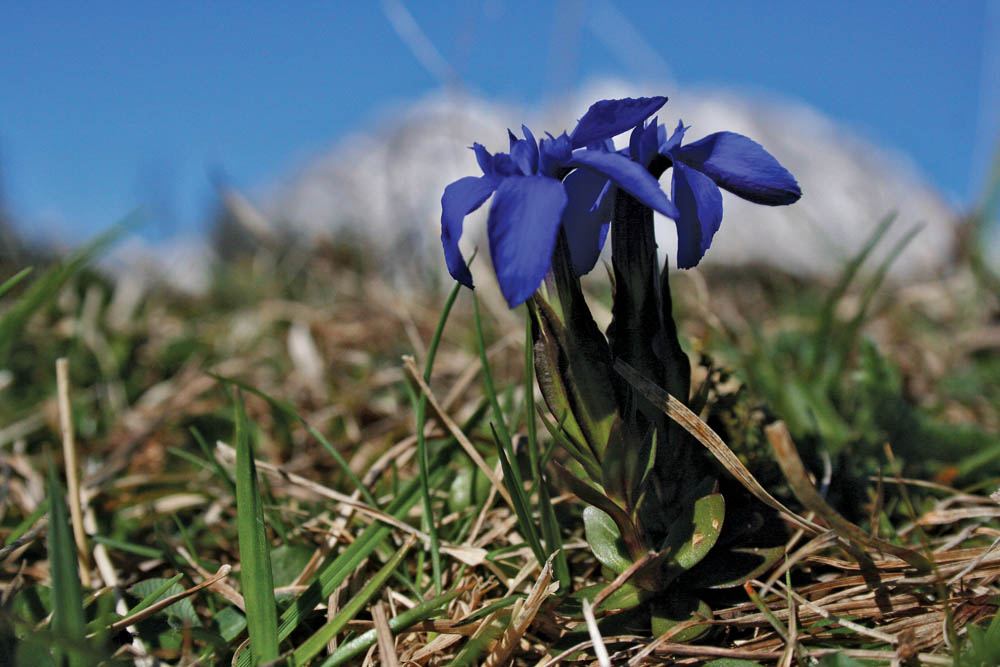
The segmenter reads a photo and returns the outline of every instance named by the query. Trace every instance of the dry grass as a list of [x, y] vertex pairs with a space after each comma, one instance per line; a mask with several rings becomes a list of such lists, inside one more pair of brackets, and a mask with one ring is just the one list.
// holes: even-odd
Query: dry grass
[[[153, 293], [131, 311], [119, 311], [113, 286], [93, 277], [70, 284], [55, 303], [32, 318], [12, 354], [36, 357], [15, 363], [7, 396], [34, 382], [31, 397], [8, 401], [0, 434], [3, 457], [2, 531], [6, 538], [28, 517], [41, 516], [0, 552], [5, 617], [18, 636], [47, 629], [43, 590], [51, 583], [44, 514], [46, 458], [56, 456], [62, 417], [76, 441], [66, 446], [79, 458], [78, 518], [82, 570], [91, 581], [85, 592], [119, 610], [103, 646], [125, 661], [152, 654], [171, 664], [228, 663], [246, 637], [245, 630], [215, 646], [201, 629], [223, 636], [218, 619], [222, 609], [244, 609], [235, 534], [235, 498], [224, 474], [232, 472], [230, 397], [218, 376], [232, 377], [294, 407], [309, 425], [326, 435], [377, 502], [373, 507], [303, 424], [260, 396], [245, 394], [265, 491], [265, 510], [276, 561], [279, 600], [293, 600], [328, 561], [373, 525], [389, 526], [389, 536], [309, 618], [312, 630], [337, 612], [400, 544], [416, 539], [402, 571], [345, 630], [357, 634], [374, 628], [377, 639], [350, 664], [443, 665], [460, 658], [480, 665], [600, 664], [601, 659], [584, 617], [561, 606], [550, 569], [527, 548], [503, 485], [486, 485], [481, 505], [454, 509], [439, 501], [443, 588], [461, 591], [437, 616], [391, 632], [390, 621], [418, 605], [429, 584], [431, 563], [419, 504], [400, 518], [385, 509], [402, 485], [417, 476], [415, 421], [404, 383], [423, 365], [443, 298], [407, 293], [322, 254], [307, 260], [289, 277], [287, 256], [234, 267], [205, 300]], [[642, 634], [599, 638], [614, 664], [698, 664], [721, 656], [788, 666], [834, 653], [891, 664], [948, 664], [971, 624], [981, 624], [997, 614], [1000, 531], [992, 476], [966, 477], [962, 490], [939, 482], [957, 479], [941, 468], [937, 480], [904, 478], [892, 457], [896, 442], [877, 453], [885, 473], [863, 478], [868, 500], [863, 507], [831, 507], [795, 451], [789, 436], [772, 425], [772, 443], [785, 477], [778, 485], [773, 464], [759, 482], [782, 501], [789, 535], [784, 560], [762, 580], [718, 595], [710, 634], [696, 646]], [[971, 422], [995, 431], [1000, 413], [990, 394], [965, 399], [941, 388], [948, 375], [997, 357], [996, 300], [956, 280], [902, 291], [874, 315], [866, 328], [900, 369], [915, 404], [940, 406], [943, 422]], [[448, 326], [429, 389], [435, 397], [424, 432], [439, 452], [454, 432], [492, 474], [503, 474], [490, 457], [492, 442], [481, 426], [460, 430], [483, 406], [481, 371], [470, 331], [470, 306], [465, 294]], [[719, 355], [715, 368], [736, 361], [714, 345], [723, 330], [739, 333], [748, 311], [769, 329], [785, 326], [788, 315], [763, 302], [747, 308], [749, 288], [714, 284], [684, 300], [686, 333], [700, 351]], [[522, 393], [521, 324], [498, 308], [486, 317], [492, 369], [513, 416]], [[575, 588], [607, 583], [582, 539], [579, 501], [565, 492], [556, 498]], [[181, 591], [134, 615], [135, 583], [180, 575]], [[752, 437], [720, 433], [750, 474], [771, 449], [751, 450]], [[437, 501], [448, 495], [451, 478], [474, 464], [453, 445], [446, 478], [431, 489]], [[69, 378], [62, 406], [55, 390], [55, 356], [68, 357]], [[182, 598], [190, 601], [196, 619], [164, 610]], [[744, 422], [765, 442], [762, 420]], [[282, 645], [287, 649], [309, 634], [302, 629]], [[190, 428], [214, 445], [200, 450]], [[88, 619], [97, 619], [100, 600], [88, 605]], [[416, 358], [409, 375], [401, 358], [406, 353]], [[751, 406], [765, 400], [742, 387]], [[712, 429], [695, 416], [702, 439]], [[711, 396], [724, 398], [730, 390], [719, 385]]]

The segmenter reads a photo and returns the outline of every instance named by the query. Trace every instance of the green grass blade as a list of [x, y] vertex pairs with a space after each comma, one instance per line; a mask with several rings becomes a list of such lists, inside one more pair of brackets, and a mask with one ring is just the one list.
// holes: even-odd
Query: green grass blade
[[132, 543], [100, 535], [92, 535], [91, 537], [94, 541], [114, 550], [136, 554], [145, 558], [162, 558], [163, 554], [161, 550], [151, 547]]
[[[388, 623], [390, 630], [394, 633], [400, 632], [417, 623], [430, 618], [437, 614], [439, 610], [461, 594], [463, 590], [456, 590], [423, 602], [391, 619]], [[372, 629], [349, 641], [342, 645], [322, 663], [320, 667], [337, 667], [356, 657], [371, 648], [377, 641], [376, 631]]]
[[131, 616], [140, 612], [155, 603], [167, 594], [168, 590], [184, 576], [182, 572], [168, 579], [159, 587], [149, 595], [144, 598], [132, 608], [128, 612], [127, 616]]
[[[509, 459], [508, 449], [500, 440], [495, 427], [491, 424], [504, 477], [503, 481], [511, 496], [518, 519], [518, 524], [538, 562], [542, 565], [546, 560], [546, 553], [540, 542], [529, 508], [530, 504], [524, 490], [523, 484], [518, 483], [519, 477], [514, 471], [514, 467]], [[512, 462], [516, 465], [516, 460]]]
[[31, 273], [33, 269], [32, 267], [26, 267], [5, 281], [0, 286], [0, 298], [12, 289]]
[[276, 607], [268, 541], [266, 533], [254, 459], [249, 439], [247, 419], [241, 396], [237, 393], [235, 397], [235, 417], [237, 516], [241, 577], [252, 656], [255, 664], [276, 659], [279, 654]]
[[[312, 614], [317, 604], [325, 600], [391, 533], [392, 528], [379, 522], [370, 526], [335, 559], [322, 569], [314, 582], [282, 613], [278, 633], [279, 639], [284, 640], [297, 628], [304, 619]], [[403, 518], [419, 499], [419, 480], [411, 480], [395, 496], [393, 501], [384, 511], [397, 518]], [[436, 485], [442, 482], [448, 473], [446, 463], [452, 452], [452, 448], [446, 446], [431, 460], [431, 484]], [[245, 651], [237, 663], [241, 667], [249, 664], [249, 657]]]
[[[62, 262], [48, 269], [32, 283], [16, 301], [13, 306], [0, 317], [0, 363], [5, 364], [15, 340], [32, 314], [53, 300], [66, 282], [78, 271], [93, 260], [109, 246], [126, 230], [135, 223], [137, 217], [133, 215], [118, 223], [86, 245], [67, 256]], [[23, 271], [4, 283], [5, 288], [13, 279], [22, 280], [22, 274], [27, 274]]]
[[491, 620], [487, 621], [488, 625], [480, 627], [474, 635], [468, 639], [454, 659], [448, 663], [448, 667], [465, 667], [471, 665], [481, 664], [480, 658], [490, 645], [504, 633], [509, 625], [511, 617], [510, 612], [504, 611], [495, 615]]
[[231, 493], [235, 496], [236, 491], [234, 481], [226, 469], [217, 459], [212, 449], [208, 444], [197, 428], [193, 427], [189, 429], [191, 434], [216, 473], [223, 481]]
[[810, 367], [811, 374], [818, 371], [823, 362], [829, 339], [835, 328], [834, 320], [837, 304], [845, 294], [865, 261], [887, 232], [895, 220], [895, 214], [890, 214], [881, 220], [860, 251], [848, 261], [841, 274], [838, 281], [825, 300], [821, 308], [819, 316], [819, 325]]
[[534, 352], [530, 314], [525, 319], [525, 337], [524, 350], [525, 368], [524, 407], [523, 412], [526, 424], [529, 458], [531, 465], [534, 484], [538, 494], [538, 505], [542, 536], [548, 553], [558, 552], [554, 562], [554, 570], [561, 589], [567, 590], [571, 582], [567, 559], [562, 547], [560, 529], [542, 471], [537, 432], [537, 423], [534, 394]]
[[534, 407], [534, 350], [532, 338], [530, 313], [525, 318], [524, 362], [525, 366], [524, 389], [524, 406], [523, 413], [527, 434], [529, 459], [531, 464], [532, 473], [536, 484], [541, 484], [539, 460], [540, 460], [537, 433], [537, 420]]
[[[48, 497], [50, 506], [48, 536], [48, 546], [52, 586], [52, 602], [53, 606], [52, 631], [58, 638], [67, 640], [71, 644], [84, 641], [86, 629], [82, 588], [79, 577], [77, 553], [69, 522], [68, 511], [60, 484], [57, 478], [54, 466], [50, 465], [48, 475]], [[68, 657], [71, 666], [86, 664], [82, 656], [72, 650]]]
[[903, 251], [922, 229], [924, 225], [917, 225], [903, 236], [891, 249], [863, 289], [860, 304], [856, 313], [847, 324], [830, 325], [836, 333], [832, 338], [828, 334], [823, 341], [823, 346], [828, 346], [819, 377], [821, 386], [829, 387], [837, 380], [847, 366], [847, 362], [858, 341], [860, 331], [867, 319], [872, 302], [885, 279], [891, 266]]
[[500, 441], [508, 446], [512, 446], [512, 440], [503, 411], [499, 403], [488, 362], [478, 300], [473, 293], [474, 317], [474, 328], [483, 374], [484, 387], [493, 412], [495, 426], [501, 437]]
[[[442, 570], [438, 532], [434, 516], [428, 481], [429, 473], [429, 465], [427, 449], [424, 433], [426, 418], [427, 397], [423, 394], [416, 400], [411, 390], [411, 402], [415, 403], [415, 414], [417, 445], [417, 453], [423, 512], [423, 525], [430, 538], [430, 550], [434, 590], [436, 594], [440, 594], [442, 589]], [[449, 295], [432, 337], [427, 356], [423, 378], [428, 384], [431, 378], [433, 365], [447, 319], [457, 298], [461, 285], [456, 283]]]
[[8, 546], [19, 539], [39, 521], [43, 515], [49, 512], [50, 504], [50, 499], [47, 498], [19, 524], [14, 529], [7, 537], [4, 542], [4, 546]]
[[314, 427], [288, 403], [273, 397], [258, 389], [240, 380], [212, 373], [207, 373], [218, 380], [263, 398], [274, 408], [303, 425], [312, 437], [318, 441], [330, 455], [369, 505], [378, 509], [380, 505], [340, 453], [319, 430]]
[[358, 614], [371, 598], [384, 584], [398, 567], [414, 542], [410, 541], [402, 546], [390, 560], [385, 563], [374, 576], [342, 609], [339, 613], [310, 637], [294, 651], [292, 658], [292, 665], [306, 665], [314, 657]]

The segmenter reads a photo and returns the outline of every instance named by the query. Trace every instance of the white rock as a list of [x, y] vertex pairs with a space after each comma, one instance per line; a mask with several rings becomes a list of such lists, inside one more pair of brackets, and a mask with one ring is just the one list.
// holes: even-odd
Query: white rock
[[[704, 265], [765, 262], [804, 276], [826, 276], [836, 273], [845, 259], [858, 250], [881, 219], [895, 211], [898, 220], [880, 247], [883, 254], [914, 226], [922, 222], [925, 227], [895, 264], [891, 276], [901, 280], [930, 276], [949, 264], [958, 216], [937, 192], [920, 178], [906, 158], [872, 145], [805, 105], [771, 101], [724, 91], [665, 91], [671, 99], [657, 117], [672, 130], [679, 118], [692, 127], [687, 136], [691, 142], [718, 130], [743, 133], [763, 145], [797, 177], [803, 192], [802, 200], [789, 207], [756, 206], [724, 192], [724, 220]], [[389, 265], [411, 272], [414, 264], [426, 270], [445, 271], [440, 244], [440, 195], [447, 184], [461, 177], [480, 174], [474, 155], [467, 147], [477, 140], [493, 152], [507, 150], [507, 126], [519, 134], [522, 121], [538, 136], [569, 130], [595, 99], [658, 94], [656, 87], [611, 82], [592, 85], [542, 113], [532, 113], [467, 97], [434, 96], [415, 105], [369, 132], [348, 138], [304, 167], [263, 204], [269, 216], [310, 237], [329, 237], [346, 232], [371, 242]], [[466, 219], [463, 247], [469, 252], [477, 243], [486, 259], [485, 217], [488, 204]], [[662, 219], [657, 231], [661, 250], [673, 257], [677, 241], [672, 221]], [[478, 284], [492, 284], [486, 261], [474, 263]], [[663, 186], [669, 188], [669, 172], [664, 175]]]

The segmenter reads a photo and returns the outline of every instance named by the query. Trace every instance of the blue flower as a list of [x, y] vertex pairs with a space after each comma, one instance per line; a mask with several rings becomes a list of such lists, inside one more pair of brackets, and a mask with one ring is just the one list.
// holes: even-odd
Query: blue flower
[[478, 142], [472, 146], [483, 175], [462, 178], [447, 186], [442, 197], [441, 237], [449, 273], [462, 284], [473, 288], [472, 276], [458, 246], [465, 217], [493, 196], [487, 224], [491, 258], [503, 296], [512, 308], [524, 302], [538, 288], [551, 265], [551, 258], [561, 224], [571, 245], [593, 245], [593, 221], [600, 218], [604, 183], [612, 182], [652, 208], [672, 218], [679, 212], [644, 166], [607, 148], [606, 140], [642, 123], [667, 101], [665, 97], [599, 101], [591, 106], [570, 135], [550, 136], [537, 142], [527, 127], [522, 126], [523, 140], [509, 132], [510, 152], [491, 154]]
[[[707, 251], [721, 223], [723, 210], [720, 187], [754, 203], [774, 206], [792, 204], [800, 198], [801, 192], [795, 178], [772, 156], [758, 144], [745, 136], [730, 132], [716, 133], [682, 147], [681, 142], [687, 129], [682, 122], [668, 139], [665, 127], [654, 120], [638, 124], [631, 134], [628, 148], [617, 151], [647, 168], [656, 179], [672, 166], [671, 198], [680, 215], [674, 217], [678, 235], [678, 268], [695, 267]], [[575, 271], [579, 276], [589, 272], [597, 262], [612, 218], [615, 187], [604, 177], [578, 169], [566, 179], [567, 190], [571, 192], [570, 209], [575, 209], [579, 227], [588, 229], [571, 240], [570, 247]], [[614, 151], [614, 146], [609, 141], [603, 150]]]
[[[801, 197], [801, 191], [793, 175], [759, 144], [743, 135], [731, 132], [720, 132], [709, 135], [691, 144], [681, 145], [687, 129], [681, 121], [669, 139], [663, 126], [656, 127], [655, 121], [645, 128], [636, 127], [630, 146], [647, 165], [666, 158], [659, 168], [672, 167], [671, 196], [681, 214], [675, 219], [678, 233], [678, 268], [690, 268], [698, 264], [710, 246], [714, 235], [720, 227], [723, 211], [720, 187], [746, 200], [759, 204], [774, 206], [792, 204]], [[655, 132], [658, 142], [657, 156], [650, 156], [650, 132]]]

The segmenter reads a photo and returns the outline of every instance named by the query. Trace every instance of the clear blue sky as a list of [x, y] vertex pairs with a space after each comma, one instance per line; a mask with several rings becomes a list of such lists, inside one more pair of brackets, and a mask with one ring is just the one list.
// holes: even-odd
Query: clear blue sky
[[[439, 90], [449, 68], [464, 87], [492, 99], [539, 106], [556, 91], [601, 75], [640, 79], [668, 76], [682, 85], [723, 85], [773, 93], [806, 103], [891, 148], [909, 155], [926, 178], [958, 204], [972, 201], [992, 150], [976, 143], [998, 135], [1000, 75], [1000, 1], [957, 2], [900, 1], [823, 3], [794, 1], [671, 2], [492, 0], [391, 1], [387, 2], [266, 2], [5, 3], [0, 11], [0, 165], [5, 203], [18, 221], [38, 235], [82, 239], [143, 202], [153, 204], [152, 237], [197, 229], [213, 202], [207, 174], [221, 168], [235, 185], [251, 191], [267, 184], [349, 132], [370, 127], [388, 109]], [[443, 61], [421, 60], [400, 35], [402, 5]]]

